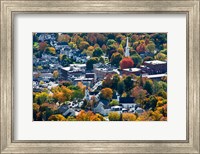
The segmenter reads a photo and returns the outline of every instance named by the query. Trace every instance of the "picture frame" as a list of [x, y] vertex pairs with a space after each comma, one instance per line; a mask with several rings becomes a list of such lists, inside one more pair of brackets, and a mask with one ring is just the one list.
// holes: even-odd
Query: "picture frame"
[[[72, 1], [70, 0], [62, 1], [57, 0], [53, 1], [40, 0], [42, 1], [27, 0], [21, 1], [1, 0], [1, 63], [0, 76], [1, 80], [0, 85], [1, 97], [1, 153], [200, 153], [200, 140], [199, 133], [200, 131], [199, 122], [199, 56], [200, 52], [199, 47], [199, 4], [200, 0], [189, 1], [191, 0], [183, 1], [174, 0], [168, 1], [163, 0], [161, 1], [150, 0], [144, 1], [138, 1], [134, 0], [122, 1]], [[182, 13], [187, 15], [187, 35], [186, 39], [187, 57], [186, 64], [187, 62], [187, 82], [186, 86], [187, 96], [187, 116], [186, 120], [187, 126], [187, 139], [184, 141], [172, 140], [174, 141], [165, 141], [161, 140], [151, 141], [147, 141], [143, 140], [137, 141], [121, 140], [123, 141], [110, 141], [102, 140], [104, 141], [93, 140], [81, 141], [77, 140], [73, 141], [62, 141], [58, 140], [54, 141], [39, 141], [41, 140], [33, 141], [21, 141], [14, 140], [13, 135], [14, 129], [13, 125], [14, 93], [14, 72], [13, 67], [14, 63], [13, 44], [14, 39], [13, 30], [14, 24], [13, 22], [15, 14], [21, 14], [29, 13], [33, 14], [36, 13], [41, 14], [46, 13], [50, 14], [71, 13], [120, 13], [155, 14], [161, 14], [165, 13], [170, 14], [178, 14]]]

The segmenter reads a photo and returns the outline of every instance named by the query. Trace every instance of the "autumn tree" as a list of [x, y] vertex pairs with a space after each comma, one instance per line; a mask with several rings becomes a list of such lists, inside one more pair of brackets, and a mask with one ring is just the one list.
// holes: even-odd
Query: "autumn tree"
[[102, 83], [102, 87], [105, 88], [111, 88], [113, 84], [112, 81], [113, 83], [112, 79], [112, 75], [110, 74], [108, 74], [105, 78]]
[[45, 102], [48, 101], [48, 93], [44, 92], [39, 92], [41, 93], [36, 93], [35, 96], [34, 102], [35, 102], [40, 105]]
[[108, 100], [111, 100], [113, 96], [113, 92], [111, 88], [103, 88], [101, 91], [100, 98]]
[[123, 58], [120, 62], [120, 68], [122, 69], [131, 68], [135, 65], [134, 64], [133, 60], [129, 57], [127, 57]]
[[110, 122], [111, 121], [120, 121], [121, 119], [121, 117], [119, 113], [115, 112], [110, 112], [108, 116]]
[[56, 70], [53, 72], [53, 76], [56, 80], [58, 78], [59, 74], [58, 70]]
[[81, 41], [79, 45], [78, 44], [78, 48], [82, 51], [85, 49], [86, 49], [90, 46], [88, 42], [86, 41]]
[[135, 97], [136, 101], [136, 103], [141, 104], [143, 107], [144, 103], [143, 105], [144, 101], [145, 97], [146, 97], [147, 91], [145, 90], [142, 89], [144, 88], [137, 86], [133, 88], [132, 96]]
[[99, 63], [98, 62], [98, 58], [96, 57], [92, 57], [94, 58], [90, 58], [86, 63], [86, 69], [88, 70], [92, 70], [93, 68], [93, 64]]
[[55, 100], [60, 102], [60, 103], [71, 100], [73, 91], [68, 88], [64, 86], [59, 87], [59, 86], [52, 88], [53, 96], [53, 97]]
[[66, 119], [63, 115], [59, 114], [54, 114], [56, 115], [52, 115], [47, 119], [50, 121], [66, 121]]
[[151, 40], [147, 46], [146, 45], [146, 50], [152, 53], [154, 53], [155, 49], [155, 45]]
[[76, 120], [79, 121], [104, 121], [103, 115], [102, 117], [100, 114], [95, 114], [91, 111], [85, 112], [87, 111], [81, 110], [77, 116], [76, 115]]
[[140, 40], [140, 42], [138, 46], [137, 45], [136, 50], [138, 53], [146, 51], [146, 47], [145, 42], [144, 40]]
[[137, 118], [135, 114], [131, 113], [122, 113], [122, 120], [125, 121], [136, 121]]
[[98, 48], [95, 48], [93, 53], [93, 57], [99, 57], [103, 55], [103, 51], [100, 47], [96, 47]]
[[40, 42], [39, 45], [39, 50], [41, 51], [45, 51], [46, 47], [48, 47], [48, 44], [45, 42]]
[[119, 52], [116, 52], [112, 54], [110, 62], [111, 62], [111, 64], [117, 67], [119, 67], [120, 61], [121, 61], [123, 57], [122, 56]]
[[167, 59], [167, 56], [163, 53], [158, 53], [155, 57], [156, 60], [160, 60], [163, 61]]
[[153, 81], [149, 79], [147, 80], [146, 81], [144, 85], [144, 89], [150, 94], [154, 93], [153, 92]]
[[75, 49], [77, 48], [77, 44], [73, 42], [69, 42], [68, 44], [70, 48]]

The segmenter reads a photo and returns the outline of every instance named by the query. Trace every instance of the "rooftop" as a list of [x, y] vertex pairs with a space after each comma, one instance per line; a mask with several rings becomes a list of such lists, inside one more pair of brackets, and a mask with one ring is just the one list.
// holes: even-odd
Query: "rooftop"
[[165, 61], [153, 60], [151, 61], [146, 61], [143, 63], [148, 64], [156, 65], [159, 64], [166, 64], [168, 62]]
[[126, 68], [128, 69], [123, 69], [123, 70], [131, 72], [137, 72], [142, 70], [139, 68]]
[[159, 78], [167, 76], [167, 74], [160, 74], [148, 75], [146, 74], [141, 77], [154, 78]]

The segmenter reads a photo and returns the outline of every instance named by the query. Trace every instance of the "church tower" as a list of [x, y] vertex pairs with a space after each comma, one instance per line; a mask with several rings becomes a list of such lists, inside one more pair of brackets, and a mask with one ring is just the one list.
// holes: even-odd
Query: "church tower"
[[130, 56], [128, 43], [128, 38], [127, 36], [127, 41], [125, 51], [125, 57], [129, 57]]

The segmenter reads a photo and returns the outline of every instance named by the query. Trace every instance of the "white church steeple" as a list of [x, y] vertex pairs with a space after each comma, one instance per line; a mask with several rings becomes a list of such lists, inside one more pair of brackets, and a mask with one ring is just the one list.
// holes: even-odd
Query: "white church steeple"
[[130, 56], [128, 43], [128, 38], [127, 36], [127, 41], [125, 51], [125, 57], [129, 57]]

